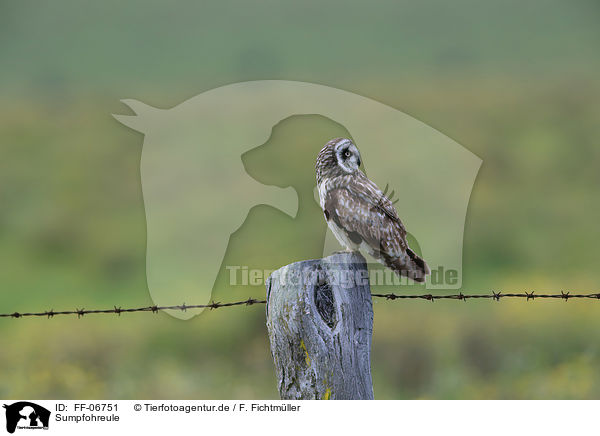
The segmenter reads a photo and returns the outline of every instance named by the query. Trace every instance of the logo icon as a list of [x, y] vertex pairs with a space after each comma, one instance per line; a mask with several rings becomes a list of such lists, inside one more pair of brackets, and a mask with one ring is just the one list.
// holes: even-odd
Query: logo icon
[[21, 401], [8, 405], [2, 405], [6, 410], [6, 428], [9, 433], [14, 433], [16, 429], [48, 429], [51, 412], [45, 408], [34, 403], [25, 401]]

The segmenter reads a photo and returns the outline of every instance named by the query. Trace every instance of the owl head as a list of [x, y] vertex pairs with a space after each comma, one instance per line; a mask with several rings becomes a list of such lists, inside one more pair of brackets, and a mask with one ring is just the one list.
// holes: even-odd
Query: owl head
[[323, 179], [347, 174], [351, 174], [358, 171], [361, 161], [360, 152], [352, 141], [346, 138], [335, 138], [326, 143], [319, 153], [317, 159], [316, 165], [317, 183], [320, 184]]

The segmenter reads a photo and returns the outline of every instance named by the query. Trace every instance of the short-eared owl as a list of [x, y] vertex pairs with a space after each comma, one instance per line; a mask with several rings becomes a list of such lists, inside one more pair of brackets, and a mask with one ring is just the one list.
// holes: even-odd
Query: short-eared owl
[[337, 138], [327, 142], [318, 155], [316, 163], [317, 184], [321, 207], [328, 225], [339, 242], [349, 250], [363, 249], [401, 276], [405, 276], [422, 283], [430, 272], [426, 262], [410, 249], [406, 240], [406, 230], [389, 198], [359, 169], [361, 158], [359, 151], [351, 140], [343, 138]]

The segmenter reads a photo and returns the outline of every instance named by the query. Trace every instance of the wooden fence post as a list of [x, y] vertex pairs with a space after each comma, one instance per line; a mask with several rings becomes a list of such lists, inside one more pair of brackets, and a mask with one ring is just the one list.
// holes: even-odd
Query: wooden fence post
[[360, 253], [340, 252], [322, 259], [297, 262], [283, 267], [273, 273], [267, 280], [267, 325], [281, 399], [374, 399], [370, 367], [370, 356], [373, 322], [373, 313], [366, 261]]

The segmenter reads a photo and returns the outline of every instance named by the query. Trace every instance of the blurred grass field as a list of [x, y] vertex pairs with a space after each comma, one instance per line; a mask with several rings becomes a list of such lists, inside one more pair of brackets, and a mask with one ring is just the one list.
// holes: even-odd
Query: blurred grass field
[[[88, 11], [67, 0], [51, 6], [28, 2], [0, 5], [0, 54], [4, 60], [0, 74], [0, 312], [150, 305], [145, 275], [145, 220], [139, 169], [143, 137], [116, 122], [109, 114], [126, 112], [118, 99], [132, 97], [166, 108], [214, 86], [245, 80], [271, 78], [312, 81], [363, 94], [403, 111], [451, 137], [484, 160], [471, 197], [465, 232], [463, 292], [486, 290], [574, 290], [598, 292], [599, 238], [600, 147], [599, 8], [595, 2], [480, 2], [461, 0], [450, 9], [444, 2], [353, 4], [307, 2], [304, 6], [263, 2], [254, 5], [205, 3], [202, 7], [185, 2], [168, 9], [158, 2], [92, 5]], [[165, 314], [131, 314], [77, 318], [0, 320], [0, 398], [278, 398], [262, 306], [207, 311], [190, 321], [176, 320]], [[503, 301], [456, 302], [376, 301], [372, 367], [376, 398], [490, 398], [600, 398], [600, 305], [590, 301]], [[256, 241], [250, 236], [268, 209], [259, 205], [235, 238], [234, 259], [253, 252]], [[228, 289], [221, 285], [214, 296], [218, 302], [265, 295], [262, 287]]]

